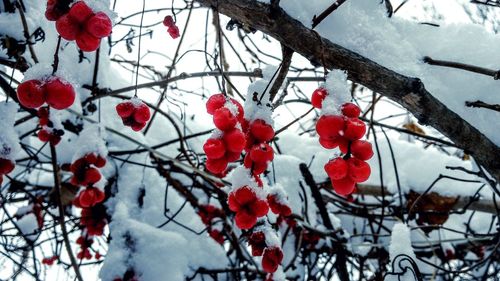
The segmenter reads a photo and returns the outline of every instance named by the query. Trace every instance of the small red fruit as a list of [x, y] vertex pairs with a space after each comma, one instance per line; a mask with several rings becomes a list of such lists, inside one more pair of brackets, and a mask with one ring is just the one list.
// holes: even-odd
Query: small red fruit
[[77, 23], [82, 24], [84, 23], [91, 18], [94, 13], [87, 4], [83, 1], [79, 1], [72, 5], [70, 10], [69, 11], [69, 15], [72, 20]]
[[15, 167], [15, 163], [8, 159], [0, 158], [0, 176], [3, 175], [8, 174], [13, 171], [13, 170]]
[[174, 26], [169, 27], [167, 31], [173, 40], [174, 39], [175, 39], [179, 37], [180, 36], [180, 32], [178, 27], [174, 25]]
[[76, 38], [76, 43], [78, 47], [81, 50], [85, 52], [92, 52], [98, 49], [99, 45], [100, 45], [101, 39], [97, 37], [96, 37], [89, 33], [85, 31], [83, 31], [78, 34]]
[[163, 25], [167, 27], [169, 27], [175, 25], [174, 21], [172, 16], [168, 15], [166, 16], [165, 17], [163, 21]]
[[354, 191], [355, 187], [355, 182], [351, 179], [348, 177], [347, 177], [337, 180], [332, 180], [331, 182], [334, 189], [337, 194], [344, 196], [351, 194]]
[[213, 115], [217, 109], [223, 107], [226, 101], [226, 97], [221, 93], [213, 95], [208, 99], [208, 100], [206, 104], [207, 112], [211, 115]]
[[98, 38], [101, 38], [106, 37], [110, 35], [112, 30], [112, 23], [110, 19], [106, 14], [102, 12], [98, 12], [93, 16], [86, 22], [86, 31], [92, 35]]
[[205, 143], [203, 147], [203, 149], [207, 157], [207, 158], [214, 159], [218, 159], [224, 157], [226, 150], [224, 143], [219, 139], [208, 139]]
[[250, 124], [250, 131], [253, 137], [259, 141], [262, 142], [267, 142], [271, 141], [274, 136], [275, 133], [273, 127], [268, 124], [263, 120], [259, 119], [257, 119]]
[[345, 121], [343, 117], [339, 115], [322, 115], [318, 120], [316, 124], [316, 130], [319, 136], [323, 138], [330, 139], [334, 138], [340, 135], [340, 132], [344, 130], [345, 125]]
[[266, 163], [273, 160], [274, 154], [272, 147], [265, 143], [260, 143], [262, 144], [256, 145], [251, 149], [250, 153], [250, 157], [252, 161]]
[[254, 226], [256, 222], [258, 217], [262, 217], [268, 213], [269, 208], [266, 201], [259, 199], [255, 193], [250, 187], [246, 186], [237, 189], [233, 191], [229, 194], [228, 201], [229, 208], [236, 213], [235, 220], [237, 226], [241, 229], [249, 229]]
[[245, 148], [246, 142], [245, 135], [238, 129], [234, 129], [224, 133], [223, 139], [225, 144], [228, 151], [240, 154], [243, 150]]
[[56, 22], [56, 29], [60, 36], [65, 39], [69, 41], [75, 40], [80, 32], [80, 27], [78, 23], [69, 16], [69, 14], [68, 14], [61, 16]]
[[357, 183], [366, 181], [369, 177], [371, 172], [370, 166], [366, 162], [353, 157], [347, 160], [348, 168], [348, 174], [351, 179], [355, 182], [357, 182]]
[[126, 101], [128, 102], [123, 102], [118, 104], [116, 107], [117, 114], [122, 118], [126, 118], [131, 116], [134, 112], [135, 108], [132, 102]]
[[223, 107], [216, 110], [213, 116], [213, 121], [216, 127], [221, 130], [223, 131], [227, 131], [232, 129], [236, 126], [237, 122], [237, 119], [233, 114], [228, 108]]
[[149, 107], [145, 104], [144, 103], [140, 103], [135, 109], [134, 116], [134, 120], [138, 123], [145, 123], [149, 120], [151, 116]]
[[48, 105], [56, 109], [60, 110], [65, 109], [69, 107], [74, 103], [76, 94], [72, 85], [58, 77], [54, 77], [47, 81], [46, 86], [45, 84], [46, 90], [46, 101]]
[[317, 88], [313, 93], [311, 98], [311, 102], [312, 106], [318, 109], [321, 109], [322, 107], [322, 103], [325, 98], [328, 94], [327, 90], [323, 88]]
[[356, 140], [362, 138], [366, 132], [366, 126], [364, 122], [359, 119], [355, 118], [348, 118], [346, 121], [346, 125], [344, 133], [344, 137], [351, 140]]
[[370, 142], [363, 140], [356, 140], [351, 143], [351, 152], [353, 156], [361, 160], [365, 161], [370, 159], [373, 155], [372, 145]]
[[227, 167], [228, 163], [227, 159], [223, 158], [217, 159], [212, 159], [208, 158], [205, 165], [207, 170], [214, 174], [218, 174], [224, 172], [224, 171]]
[[347, 176], [348, 170], [348, 165], [346, 161], [342, 158], [341, 157], [337, 157], [337, 158], [330, 160], [324, 167], [325, 171], [331, 180], [339, 180]]
[[283, 253], [281, 249], [279, 247], [273, 246], [274, 247], [269, 247], [264, 250], [262, 261], [262, 266], [265, 272], [269, 273], [273, 273], [277, 270], [283, 259]]
[[30, 80], [23, 82], [18, 86], [17, 91], [17, 96], [20, 103], [24, 106], [28, 108], [37, 108], [41, 106], [45, 103], [46, 97], [45, 90], [42, 83], [38, 80]]
[[352, 103], [346, 103], [342, 106], [341, 111], [342, 109], [342, 114], [346, 116], [347, 117], [353, 118], [357, 118], [359, 117], [361, 112], [360, 108], [356, 105]]

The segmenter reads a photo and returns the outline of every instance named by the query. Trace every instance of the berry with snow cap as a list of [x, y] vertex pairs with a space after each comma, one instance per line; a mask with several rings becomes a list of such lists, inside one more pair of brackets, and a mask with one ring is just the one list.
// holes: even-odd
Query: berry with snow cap
[[69, 41], [75, 40], [80, 49], [85, 52], [91, 52], [96, 50], [99, 46], [102, 38], [109, 36], [112, 31], [112, 23], [110, 18], [105, 13], [101, 12], [96, 13], [83, 1], [78, 1], [70, 8], [68, 13], [59, 17], [56, 22], [56, 29], [61, 37]]
[[125, 126], [129, 126], [135, 131], [139, 131], [144, 128], [151, 117], [150, 109], [146, 104], [139, 100], [133, 98], [133, 100], [121, 102], [115, 108], [118, 115], [122, 118], [122, 122]]
[[256, 193], [248, 186], [243, 186], [233, 191], [229, 194], [228, 201], [229, 208], [236, 213], [235, 220], [237, 226], [241, 229], [250, 229], [256, 224], [258, 216], [259, 217], [265, 216], [268, 213], [269, 207], [266, 201], [258, 198]]

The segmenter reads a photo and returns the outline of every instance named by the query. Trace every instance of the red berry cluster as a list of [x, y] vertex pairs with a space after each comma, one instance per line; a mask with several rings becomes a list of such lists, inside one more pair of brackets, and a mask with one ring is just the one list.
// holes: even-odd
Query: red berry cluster
[[180, 32], [178, 27], [176, 25], [172, 16], [169, 15], [165, 17], [163, 21], [163, 25], [167, 27], [167, 31], [172, 38], [175, 39], [179, 37], [180, 36]]
[[89, 208], [103, 201], [105, 197], [104, 192], [93, 186], [96, 183], [102, 178], [102, 176], [98, 168], [104, 167], [106, 163], [106, 159], [96, 153], [89, 153], [71, 164], [70, 169], [73, 175], [70, 181], [72, 185], [85, 187], [85, 190], [81, 191], [78, 196], [74, 201], [75, 206], [83, 208]]
[[269, 163], [274, 159], [274, 152], [272, 148], [268, 143], [273, 139], [275, 133], [273, 127], [265, 122], [264, 120], [258, 119], [250, 123], [245, 120], [243, 127], [246, 134], [246, 145], [245, 149], [247, 153], [244, 159], [244, 166], [252, 171], [252, 174], [256, 177], [265, 172]]
[[11, 160], [10, 159], [0, 158], [0, 184], [2, 184], [3, 180], [3, 175], [4, 175], [8, 174], [13, 171], [15, 167], [15, 163]]
[[42, 264], [48, 265], [49, 266], [53, 265], [56, 260], [58, 260], [59, 256], [55, 255], [51, 257], [46, 257], [42, 259]]
[[283, 201], [284, 196], [283, 194], [275, 193], [269, 193], [267, 197], [267, 201], [270, 208], [272, 212], [280, 216], [287, 217], [291, 215], [292, 214], [292, 210], [291, 209], [286, 202]]
[[216, 207], [212, 205], [200, 205], [199, 208], [198, 214], [200, 217], [203, 223], [207, 226], [208, 230], [208, 234], [217, 242], [222, 245], [224, 241], [224, 237], [221, 231], [217, 229], [213, 228], [214, 221], [218, 218], [222, 218], [223, 216], [223, 211], [219, 208]]
[[207, 112], [213, 116], [214, 125], [222, 132], [215, 137], [212, 137], [207, 140], [203, 147], [205, 153], [207, 157], [206, 166], [207, 170], [216, 175], [223, 176], [229, 162], [233, 162], [239, 159], [242, 151], [245, 147], [245, 136], [239, 127], [239, 125], [243, 119], [244, 111], [240, 103], [233, 99], [226, 98], [223, 93], [211, 96], [206, 103]]
[[68, 108], [74, 103], [76, 94], [72, 85], [66, 81], [59, 77], [51, 76], [45, 79], [34, 79], [25, 81], [20, 84], [17, 89], [17, 96], [22, 106], [29, 108], [38, 108], [46, 103], [51, 107], [60, 110]]
[[97, 204], [93, 206], [88, 208], [83, 208], [81, 214], [80, 224], [85, 228], [87, 235], [92, 236], [99, 236], [103, 235], [105, 226], [107, 225], [106, 210], [103, 204]]
[[116, 107], [117, 114], [122, 118], [122, 121], [125, 126], [130, 126], [134, 131], [138, 131], [142, 130], [150, 119], [151, 115], [149, 107], [141, 101], [137, 99], [132, 100], [119, 103]]
[[55, 21], [68, 12], [70, 9], [71, 0], [48, 0], [47, 3], [47, 7], [45, 13], [45, 17], [50, 21]]
[[79, 246], [80, 244], [80, 250], [77, 254], [77, 258], [80, 259], [91, 259], [92, 257], [92, 255], [89, 250], [94, 240], [88, 237], [80, 236], [77, 240], [76, 242]]
[[[319, 142], [324, 148], [331, 149], [338, 147], [344, 155], [343, 157], [338, 157], [329, 161], [324, 168], [329, 177], [336, 192], [341, 195], [348, 195], [354, 192], [356, 183], [363, 182], [369, 178], [371, 171], [370, 167], [366, 161], [370, 159], [373, 155], [371, 143], [360, 139], [366, 134], [366, 125], [359, 118], [361, 110], [354, 103], [346, 103], [341, 106], [341, 114], [337, 115], [324, 115], [319, 118], [316, 124], [316, 130], [319, 136]], [[313, 106], [320, 108], [323, 101], [329, 93], [325, 89], [321, 88], [313, 93], [312, 100]]]
[[283, 258], [283, 252], [279, 247], [267, 245], [266, 240], [265, 233], [262, 231], [256, 231], [249, 236], [248, 242], [252, 252], [252, 256], [263, 256], [262, 261], [262, 266], [265, 272], [270, 273], [274, 273], [278, 267], [281, 263]]
[[57, 145], [60, 141], [63, 134], [64, 136], [64, 130], [55, 128], [53, 123], [50, 119], [49, 108], [47, 107], [42, 107], [38, 109], [39, 124], [41, 128], [38, 133], [38, 137], [40, 141], [45, 142], [50, 142], [53, 146]]
[[249, 229], [253, 227], [257, 222], [257, 218], [265, 216], [269, 212], [269, 207], [266, 200], [260, 199], [254, 191], [248, 186], [244, 186], [236, 189], [232, 191], [229, 195], [228, 200], [229, 209], [236, 213], [235, 220], [237, 226], [241, 229]]
[[103, 12], [99, 12], [95, 13], [84, 1], [77, 1], [70, 9], [67, 13], [59, 17], [56, 22], [56, 28], [61, 37], [69, 41], [76, 40], [76, 44], [82, 51], [89, 52], [95, 51], [99, 46], [102, 38], [109, 36], [112, 30], [112, 23], [109, 17]]

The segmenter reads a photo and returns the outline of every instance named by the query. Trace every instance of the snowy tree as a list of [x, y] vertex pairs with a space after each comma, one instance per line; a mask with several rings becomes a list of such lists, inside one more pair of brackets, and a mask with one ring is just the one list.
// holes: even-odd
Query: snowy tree
[[500, 5], [499, 1], [317, 0], [174, 0], [170, 1], [78, 0], [4, 0], [0, 2], [0, 280], [102, 280], [107, 281], [218, 280], [498, 280], [500, 269], [499, 202], [500, 160], [500, 99], [496, 96], [500, 75], [499, 31]]

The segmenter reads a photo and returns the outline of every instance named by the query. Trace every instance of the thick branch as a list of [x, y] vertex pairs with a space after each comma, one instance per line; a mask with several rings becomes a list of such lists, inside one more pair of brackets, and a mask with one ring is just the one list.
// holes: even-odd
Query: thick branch
[[246, 25], [250, 26], [270, 35], [296, 52], [314, 61], [319, 61], [326, 67], [347, 70], [350, 80], [363, 85], [391, 99], [405, 107], [418, 119], [420, 123], [434, 127], [460, 147], [475, 157], [496, 179], [500, 182], [500, 148], [470, 124], [463, 119], [430, 94], [418, 78], [407, 77], [382, 66], [358, 54], [319, 36], [316, 32], [306, 27], [296, 20], [290, 17], [284, 10], [276, 8], [271, 9], [270, 5], [254, 0], [228, 0], [224, 1], [210, 0], [196, 0], [204, 6], [214, 6], [218, 3], [220, 12]]

